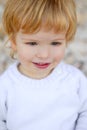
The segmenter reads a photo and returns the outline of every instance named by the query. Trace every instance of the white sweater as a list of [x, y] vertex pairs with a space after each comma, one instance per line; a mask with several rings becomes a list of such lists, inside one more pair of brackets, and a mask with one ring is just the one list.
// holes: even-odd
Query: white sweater
[[67, 65], [62, 62], [56, 67], [50, 75], [43, 79], [39, 80], [32, 79], [21, 74], [17, 69], [17, 63], [10, 66], [3, 74], [0, 78], [0, 130], [87, 130], [87, 80], [85, 76], [77, 69], [76, 68], [71, 66], [72, 65]]

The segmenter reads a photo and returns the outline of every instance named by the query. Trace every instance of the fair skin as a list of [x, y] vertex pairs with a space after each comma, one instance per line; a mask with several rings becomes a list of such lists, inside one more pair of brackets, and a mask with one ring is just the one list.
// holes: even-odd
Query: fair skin
[[52, 71], [60, 62], [64, 57], [66, 46], [66, 41], [65, 32], [59, 33], [54, 33], [54, 31], [52, 30], [48, 32], [47, 32], [42, 29], [38, 32], [33, 34], [23, 34], [21, 31], [21, 29], [17, 34], [15, 40], [15, 42], [12, 42], [12, 49], [17, 52], [18, 59], [20, 63], [18, 67], [19, 71], [23, 74], [31, 78], [37, 79], [41, 79], [44, 78], [49, 75]]

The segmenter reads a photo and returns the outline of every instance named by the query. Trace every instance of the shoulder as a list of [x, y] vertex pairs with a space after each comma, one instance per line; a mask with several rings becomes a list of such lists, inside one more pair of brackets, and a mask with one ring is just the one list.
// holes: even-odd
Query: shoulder
[[61, 66], [62, 70], [61, 76], [62, 74], [61, 78], [62, 76], [61, 80], [62, 78], [61, 83], [64, 84], [66, 86], [67, 85], [69, 90], [69, 87], [72, 91], [73, 89], [76, 90], [77, 94], [78, 93], [80, 100], [85, 99], [86, 99], [87, 102], [87, 78], [82, 71], [72, 65], [67, 64], [63, 63], [62, 64]]
[[80, 91], [84, 90], [84, 94], [85, 92], [87, 95], [87, 78], [82, 71], [75, 67], [71, 65], [67, 64], [64, 65], [64, 70], [68, 72], [66, 72], [67, 74], [67, 76], [71, 77], [69, 78], [72, 82], [73, 85], [73, 83], [77, 84], [78, 88], [77, 86], [78, 90], [82, 90]]
[[67, 64], [63, 62], [62, 65], [62, 70], [66, 73], [74, 78], [80, 78], [84, 79], [84, 77], [87, 81], [87, 79], [83, 72], [74, 66], [69, 64]]
[[87, 88], [87, 78], [82, 71], [72, 65], [67, 64], [63, 62], [62, 63], [61, 65], [60, 63], [60, 68], [59, 70], [57, 68], [57, 72], [56, 77], [58, 78], [57, 74], [58, 76], [58, 72], [60, 69], [60, 74], [59, 77], [61, 82], [66, 84], [69, 85], [70, 84], [72, 86], [77, 86], [78, 89], [80, 86], [86, 86]]
[[7, 87], [11, 84], [13, 84], [12, 81], [13, 83], [11, 76], [12, 70], [15, 69], [16, 65], [14, 64], [10, 65], [7, 69], [8, 70], [5, 70], [3, 74], [0, 75], [0, 89], [5, 88], [3, 87]]

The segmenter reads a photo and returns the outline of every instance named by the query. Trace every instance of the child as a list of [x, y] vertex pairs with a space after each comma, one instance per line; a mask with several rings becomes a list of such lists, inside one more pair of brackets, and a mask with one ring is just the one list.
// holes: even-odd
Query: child
[[17, 62], [12, 65], [4, 72], [0, 78], [0, 130], [87, 130], [87, 80], [85, 76], [76, 68], [66, 64], [62, 61], [64, 56], [66, 47], [68, 42], [73, 38], [76, 31], [76, 10], [74, 0], [7, 0], [5, 10], [3, 16], [3, 22], [5, 30], [11, 42], [11, 46], [13, 53], [17, 55]]

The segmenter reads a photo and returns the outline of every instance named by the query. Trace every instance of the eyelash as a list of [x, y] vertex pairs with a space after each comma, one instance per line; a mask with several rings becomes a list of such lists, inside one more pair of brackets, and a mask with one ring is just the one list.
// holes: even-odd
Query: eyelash
[[32, 45], [33, 46], [38, 44], [35, 42], [27, 42], [24, 44]]
[[63, 43], [59, 42], [53, 42], [50, 44], [56, 46], [57, 45], [61, 45]]
[[[38, 43], [34, 42], [28, 42], [24, 43], [32, 46], [38, 45]], [[52, 42], [51, 45], [55, 46], [63, 44], [60, 42]]]

